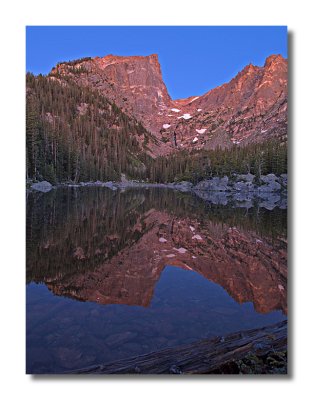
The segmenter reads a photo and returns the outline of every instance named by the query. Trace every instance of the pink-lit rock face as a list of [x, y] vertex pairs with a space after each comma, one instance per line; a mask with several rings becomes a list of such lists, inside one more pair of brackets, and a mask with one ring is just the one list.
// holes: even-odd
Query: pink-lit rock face
[[[157, 144], [152, 146], [151, 151], [155, 156], [168, 153], [177, 148], [213, 148], [217, 146], [226, 147], [252, 142], [259, 142], [272, 137], [287, 137], [287, 60], [279, 55], [272, 55], [267, 58], [263, 67], [248, 65], [230, 81], [200, 96], [192, 96], [186, 99], [172, 100], [163, 81], [160, 65], [156, 53], [149, 56], [133, 56], [125, 57], [109, 55], [102, 58], [98, 57], [75, 63], [60, 63], [51, 72], [51, 76], [69, 77], [78, 83], [98, 90], [110, 100], [116, 103], [123, 111], [139, 120], [156, 138]], [[196, 142], [192, 141], [196, 130], [205, 130]]]
[[[52, 74], [60, 74], [60, 76], [71, 76], [77, 83], [88, 86], [98, 90], [110, 100], [117, 104], [124, 112], [142, 122], [145, 127], [150, 131], [155, 134], [159, 131], [166, 122], [162, 123], [159, 113], [171, 108], [172, 102], [162, 78], [161, 69], [156, 53], [146, 57], [140, 56], [136, 56], [124, 57], [109, 55], [102, 58], [98, 57], [83, 62], [78, 64], [74, 67], [67, 63], [60, 64], [52, 70]], [[152, 150], [157, 154], [163, 149], [158, 150], [159, 146], [155, 146]], [[84, 72], [78, 74], [79, 68], [83, 68]]]

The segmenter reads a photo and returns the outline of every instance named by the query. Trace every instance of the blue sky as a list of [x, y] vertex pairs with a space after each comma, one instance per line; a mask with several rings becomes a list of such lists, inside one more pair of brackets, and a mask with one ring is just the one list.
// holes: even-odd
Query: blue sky
[[148, 55], [154, 53], [158, 54], [164, 80], [172, 99], [188, 97], [194, 95], [200, 95], [213, 88], [229, 81], [247, 64], [263, 65], [266, 57], [272, 54], [280, 54], [287, 58], [287, 27], [282, 26], [272, 27], [243, 27], [167, 26], [146, 26], [141, 27], [121, 26], [28, 26], [26, 30], [26, 70], [38, 74], [47, 74], [58, 61], [66, 61], [89, 56], [104, 56], [108, 54], [121, 55]]

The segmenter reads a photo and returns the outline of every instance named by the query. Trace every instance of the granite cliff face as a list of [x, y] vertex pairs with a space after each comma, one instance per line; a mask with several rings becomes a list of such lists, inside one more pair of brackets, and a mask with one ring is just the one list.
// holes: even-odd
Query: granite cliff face
[[149, 56], [130, 56], [126, 57], [109, 55], [102, 58], [89, 58], [68, 62], [60, 63], [51, 71], [50, 76], [58, 79], [69, 78], [78, 83], [98, 90], [110, 100], [114, 102], [125, 112], [140, 121], [155, 137], [158, 143], [153, 150], [155, 155], [166, 154], [176, 149], [182, 149], [226, 147], [261, 141], [274, 137], [287, 138], [287, 60], [279, 55], [272, 55], [267, 58], [263, 67], [248, 65], [230, 81], [200, 96], [193, 96], [186, 99], [172, 100], [163, 81], [160, 65], [156, 53]]
[[[219, 135], [226, 145], [260, 141], [273, 137], [285, 137], [287, 133], [287, 62], [282, 56], [268, 56], [263, 67], [248, 65], [234, 78], [230, 82], [210, 91], [192, 102], [189, 113], [196, 116], [190, 121], [195, 132], [199, 134], [199, 128], [209, 133], [209, 143], [213, 143]], [[201, 134], [196, 136], [202, 143], [206, 141], [200, 139]]]
[[142, 122], [144, 126], [158, 137], [159, 125], [158, 117], [160, 112], [171, 107], [172, 102], [162, 78], [161, 69], [156, 53], [146, 57], [142, 56], [134, 56], [126, 57], [109, 55], [102, 58], [98, 57], [81, 61], [58, 64], [51, 72], [51, 76], [65, 77], [69, 77], [79, 84], [91, 87], [98, 90], [106, 97], [120, 107], [124, 112]]

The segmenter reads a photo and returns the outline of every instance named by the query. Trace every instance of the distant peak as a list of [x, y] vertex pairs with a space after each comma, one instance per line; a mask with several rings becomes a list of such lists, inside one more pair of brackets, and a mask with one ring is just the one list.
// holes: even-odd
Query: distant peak
[[275, 54], [268, 56], [265, 61], [264, 67], [268, 67], [274, 63], [277, 62], [284, 62], [287, 60], [280, 54]]
[[249, 64], [244, 67], [243, 71], [253, 71], [258, 69], [258, 67], [254, 65], [250, 62]]

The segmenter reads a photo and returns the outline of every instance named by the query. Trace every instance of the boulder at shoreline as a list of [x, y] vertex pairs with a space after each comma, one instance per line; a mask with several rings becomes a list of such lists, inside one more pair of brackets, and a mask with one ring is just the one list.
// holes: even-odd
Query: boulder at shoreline
[[31, 189], [42, 192], [48, 192], [53, 188], [52, 184], [47, 181], [42, 181], [40, 182], [34, 183], [31, 185]]

